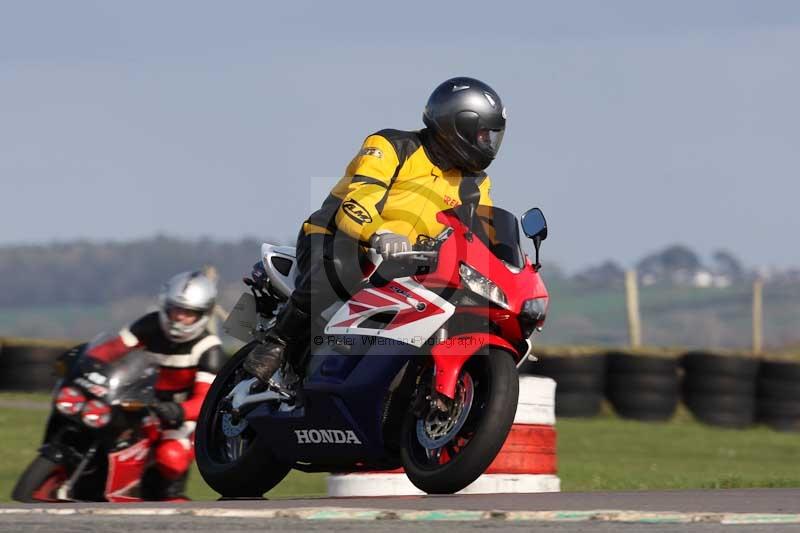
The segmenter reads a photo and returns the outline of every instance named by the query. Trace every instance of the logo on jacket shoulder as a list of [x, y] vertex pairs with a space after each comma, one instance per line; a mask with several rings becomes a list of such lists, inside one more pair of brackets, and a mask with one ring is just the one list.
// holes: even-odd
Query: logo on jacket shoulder
[[345, 214], [360, 225], [367, 223], [371, 223], [373, 220], [368, 211], [356, 201], [351, 199], [342, 204], [342, 209]]
[[365, 147], [360, 150], [359, 155], [366, 156], [371, 156], [380, 159], [384, 156], [380, 149], [373, 147]]
[[362, 444], [361, 442], [352, 430], [319, 429], [311, 429], [309, 430], [295, 430], [296, 439], [298, 444], [318, 444], [322, 443], [341, 444]]
[[458, 200], [448, 195], [443, 195], [443, 200], [446, 205], [450, 207], [455, 207], [459, 205], [460, 203]]

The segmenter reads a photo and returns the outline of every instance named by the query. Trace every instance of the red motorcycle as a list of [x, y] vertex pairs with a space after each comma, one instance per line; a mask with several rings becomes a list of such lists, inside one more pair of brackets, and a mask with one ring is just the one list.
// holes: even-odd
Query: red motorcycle
[[[92, 345], [82, 345], [62, 356], [60, 363], [67, 373], [54, 388], [52, 410], [47, 423], [43, 444], [39, 450], [39, 454], [21, 475], [12, 493], [12, 499], [23, 502], [93, 501], [123, 502], [148, 500], [148, 492], [155, 492], [158, 488], [148, 486], [147, 473], [152, 461], [152, 448], [161, 436], [161, 427], [157, 417], [150, 413], [148, 406], [156, 402], [153, 388], [158, 372], [157, 362], [146, 352], [134, 352], [107, 367], [99, 368], [85, 353]], [[158, 483], [157, 476], [149, 476], [153, 484]]]
[[263, 244], [263, 280], [257, 287], [248, 279], [253, 295], [245, 294], [226, 322], [226, 331], [249, 343], [226, 363], [209, 390], [198, 420], [195, 451], [200, 471], [209, 486], [224, 496], [259, 496], [279, 483], [291, 468], [308, 472], [338, 472], [384, 470], [402, 466], [412, 483], [427, 493], [455, 493], [470, 484], [486, 470], [501, 448], [513, 423], [518, 399], [518, 366], [531, 351], [530, 335], [544, 322], [549, 296], [539, 273], [539, 245], [548, 232], [542, 211], [532, 208], [522, 218], [522, 230], [533, 240], [536, 254], [533, 264], [521, 251], [517, 217], [499, 208], [476, 205], [480, 194], [476, 187], [472, 194], [461, 194], [464, 206], [439, 213], [438, 220], [446, 228], [438, 236], [419, 239], [412, 251], [394, 254], [388, 262], [372, 257], [377, 269], [333, 315], [322, 312], [323, 327], [312, 335], [302, 368], [285, 365], [273, 378], [267, 391], [241, 369], [244, 360], [274, 322], [274, 310], [288, 298], [294, 288], [294, 249]]

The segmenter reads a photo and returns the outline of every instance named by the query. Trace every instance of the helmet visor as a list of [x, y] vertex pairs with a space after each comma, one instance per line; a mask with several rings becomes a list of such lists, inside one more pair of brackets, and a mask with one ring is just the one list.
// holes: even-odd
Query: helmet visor
[[485, 128], [479, 128], [477, 132], [476, 140], [480, 149], [495, 155], [498, 153], [504, 134], [504, 130], [496, 130]]
[[166, 308], [166, 313], [169, 319], [172, 323], [176, 323], [184, 325], [191, 325], [197, 322], [202, 317], [203, 313], [199, 311], [175, 305], [168, 305]]

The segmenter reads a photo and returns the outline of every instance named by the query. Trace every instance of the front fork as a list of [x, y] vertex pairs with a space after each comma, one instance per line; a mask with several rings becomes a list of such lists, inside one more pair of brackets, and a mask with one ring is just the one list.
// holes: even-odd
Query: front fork
[[78, 463], [68, 479], [58, 488], [56, 496], [59, 500], [67, 501], [72, 500], [72, 489], [87, 467], [94, 458], [97, 452], [99, 446], [97, 442], [93, 442], [85, 454], [81, 456], [75, 453], [73, 449], [56, 445], [57, 444], [47, 443], [40, 448], [39, 453], [43, 456], [55, 462], [63, 465], [76, 462]]

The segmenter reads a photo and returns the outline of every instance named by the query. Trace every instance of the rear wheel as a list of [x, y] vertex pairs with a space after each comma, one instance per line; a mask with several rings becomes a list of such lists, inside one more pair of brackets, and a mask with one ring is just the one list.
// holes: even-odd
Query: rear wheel
[[274, 459], [268, 447], [264, 445], [258, 435], [245, 419], [234, 423], [230, 414], [221, 412], [222, 401], [239, 382], [250, 377], [242, 369], [243, 362], [255, 344], [248, 344], [233, 356], [225, 365], [212, 384], [203, 403], [196, 430], [195, 450], [198, 467], [203, 478], [213, 490], [226, 497], [259, 497], [279, 483], [288, 473], [290, 468]]
[[12, 500], [29, 503], [36, 502], [55, 502], [60, 501], [57, 495], [58, 489], [68, 480], [68, 474], [66, 468], [62, 465], [42, 456], [38, 456], [22, 474], [12, 492]]
[[466, 363], [459, 377], [454, 401], [449, 403], [447, 412], [429, 406], [420, 418], [410, 411], [404, 421], [401, 453], [402, 463], [411, 482], [422, 491], [432, 494], [451, 494], [463, 489], [473, 482], [487, 469], [502, 447], [512, 426], [518, 401], [519, 379], [513, 359], [506, 352], [491, 349], [488, 353], [475, 355]]

